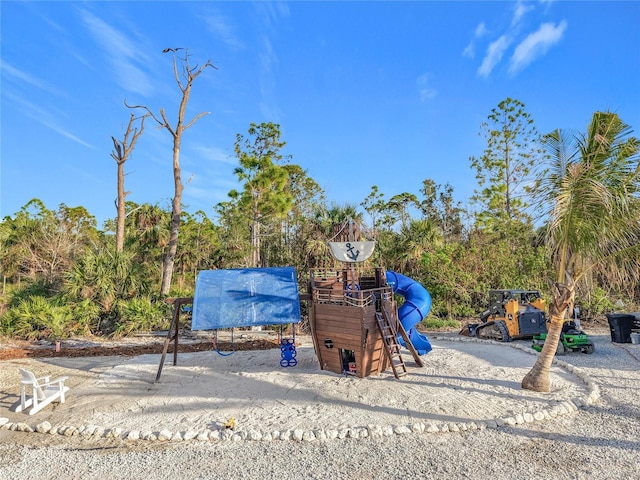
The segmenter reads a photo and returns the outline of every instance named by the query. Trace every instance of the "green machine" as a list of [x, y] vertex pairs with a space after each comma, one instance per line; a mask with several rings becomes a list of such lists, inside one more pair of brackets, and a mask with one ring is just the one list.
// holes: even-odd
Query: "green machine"
[[[577, 351], [588, 354], [592, 354], [595, 350], [595, 346], [585, 333], [579, 329], [573, 321], [569, 321], [564, 323], [562, 331], [556, 352], [556, 355], [563, 355], [568, 352]], [[532, 344], [532, 348], [540, 353], [545, 342], [547, 336], [546, 332], [533, 336]]]

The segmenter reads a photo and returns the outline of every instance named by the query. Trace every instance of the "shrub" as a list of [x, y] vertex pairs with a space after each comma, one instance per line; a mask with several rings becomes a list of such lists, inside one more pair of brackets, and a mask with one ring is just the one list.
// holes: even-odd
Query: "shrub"
[[594, 317], [605, 313], [615, 311], [615, 304], [610, 300], [606, 292], [601, 287], [596, 287], [591, 294], [584, 299], [581, 304], [583, 311], [583, 315], [590, 317]]
[[72, 320], [73, 316], [70, 307], [60, 304], [54, 299], [38, 296], [33, 296], [27, 298], [15, 307], [9, 309], [3, 316], [0, 325], [3, 334], [10, 335], [29, 340], [48, 338], [56, 340], [67, 337], [74, 333]]
[[168, 329], [170, 321], [170, 307], [162, 301], [154, 301], [150, 296], [131, 299], [118, 301], [116, 307], [117, 317], [115, 321], [115, 328], [113, 332], [115, 336], [126, 336], [141, 331], [149, 331], [157, 329]]
[[456, 320], [452, 319], [445, 319], [432, 316], [429, 316], [420, 323], [422, 327], [428, 330], [441, 330], [453, 328], [460, 329], [460, 322]]

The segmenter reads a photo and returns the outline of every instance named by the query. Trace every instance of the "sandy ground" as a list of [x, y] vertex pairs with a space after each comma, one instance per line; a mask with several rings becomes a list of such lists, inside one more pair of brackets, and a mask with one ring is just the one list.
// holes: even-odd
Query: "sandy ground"
[[[410, 375], [399, 382], [389, 374], [362, 380], [319, 371], [308, 343], [301, 344], [297, 368], [279, 368], [279, 350], [238, 352], [227, 358], [211, 352], [179, 354], [179, 366], [165, 365], [160, 385], [153, 383], [160, 357], [159, 353], [132, 357], [42, 358], [19, 358], [0, 361], [0, 416], [12, 422], [71, 422], [72, 426], [90, 422], [110, 422], [127, 428], [180, 431], [204, 428], [214, 437], [211, 441], [132, 441], [120, 439], [26, 433], [0, 428], [0, 478], [9, 480], [29, 478], [144, 479], [262, 479], [323, 480], [342, 477], [354, 480], [405, 480], [411, 478], [505, 480], [536, 478], [554, 480], [603, 478], [613, 480], [640, 479], [640, 345], [612, 343], [608, 332], [588, 332], [596, 344], [594, 355], [568, 354], [552, 372], [553, 392], [541, 395], [519, 390], [521, 377], [532, 365], [536, 357], [507, 345], [455, 342], [430, 336], [435, 350], [424, 357], [426, 368], [410, 366]], [[336, 425], [406, 424], [415, 420], [454, 424], [472, 419], [485, 421], [506, 415], [522, 416], [541, 408], [552, 412], [563, 399], [584, 396], [585, 389], [599, 392], [599, 398], [569, 413], [536, 421], [472, 430], [394, 433], [380, 436], [335, 438], [328, 441], [269, 440], [255, 441], [215, 441], [216, 432], [231, 414], [238, 419], [238, 430], [230, 439], [255, 426], [262, 428], [330, 428]], [[18, 399], [18, 365], [24, 365], [42, 374], [68, 374], [71, 391], [65, 404], [52, 406], [32, 417], [11, 411]], [[528, 342], [513, 342], [528, 350]]]
[[[54, 425], [96, 425], [106, 428], [158, 432], [164, 429], [174, 432], [224, 430], [224, 424], [233, 416], [238, 431], [271, 431], [357, 428], [372, 425], [398, 425], [482, 422], [549, 409], [562, 402], [586, 396], [589, 390], [583, 379], [564, 368], [554, 366], [552, 372], [552, 393], [542, 394], [520, 389], [520, 381], [536, 360], [532, 354], [508, 346], [439, 340], [432, 338], [434, 350], [425, 357], [426, 367], [417, 367], [408, 353], [405, 357], [410, 374], [398, 381], [390, 371], [378, 376], [361, 379], [320, 370], [309, 337], [298, 337], [297, 366], [289, 368], [280, 368], [280, 350], [238, 351], [225, 357], [211, 351], [179, 354], [177, 366], [173, 366], [169, 355], [159, 383], [155, 381], [161, 355], [150, 354], [133, 357], [25, 358], [1, 361], [0, 373], [0, 417], [35, 425], [45, 420]], [[26, 367], [38, 375], [69, 375], [67, 384], [71, 389], [64, 404], [54, 404], [33, 416], [13, 412], [19, 400], [19, 367]], [[529, 342], [517, 342], [526, 347]]]

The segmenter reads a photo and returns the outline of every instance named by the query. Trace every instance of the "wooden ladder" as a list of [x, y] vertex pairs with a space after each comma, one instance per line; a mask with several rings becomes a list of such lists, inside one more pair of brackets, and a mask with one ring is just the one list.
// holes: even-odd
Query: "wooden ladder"
[[397, 338], [398, 334], [393, 321], [391, 319], [386, 309], [382, 309], [382, 312], [376, 312], [377, 323], [384, 340], [386, 355], [390, 362], [395, 378], [399, 379], [403, 376], [407, 375], [407, 369], [403, 359], [400, 353], [400, 345]]

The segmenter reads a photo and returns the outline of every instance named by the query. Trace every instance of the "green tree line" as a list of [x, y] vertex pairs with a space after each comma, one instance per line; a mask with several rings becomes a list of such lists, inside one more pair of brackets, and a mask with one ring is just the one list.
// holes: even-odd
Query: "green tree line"
[[[616, 114], [597, 111], [586, 132], [556, 132], [540, 136], [521, 102], [507, 97], [492, 111], [480, 132], [487, 140], [485, 152], [468, 160], [479, 178], [472, 205], [464, 205], [456, 198], [453, 186], [425, 178], [419, 191], [394, 193], [388, 198], [376, 185], [360, 203], [340, 205], [326, 199], [321, 186], [286, 151], [278, 123], [251, 124], [246, 134], [237, 134], [234, 150], [238, 165], [235, 172], [242, 188], [229, 192], [228, 200], [212, 206], [212, 211], [189, 213], [180, 208], [123, 201], [123, 213], [98, 228], [95, 218], [83, 206], [50, 208], [36, 197], [0, 223], [0, 270], [3, 282], [0, 303], [0, 334], [30, 339], [66, 337], [76, 335], [126, 335], [137, 331], [166, 328], [170, 317], [166, 296], [192, 296], [199, 270], [294, 265], [303, 292], [312, 268], [337, 268], [326, 243], [336, 236], [336, 228], [350, 219], [358, 224], [363, 238], [377, 241], [376, 251], [364, 266], [379, 266], [402, 273], [422, 283], [433, 296], [432, 318], [463, 319], [479, 315], [485, 309], [490, 288], [539, 289], [551, 301], [557, 292], [558, 268], [556, 214], [558, 208], [577, 208], [581, 203], [558, 203], [557, 194], [568, 196], [607, 189], [594, 230], [585, 228], [586, 211], [575, 211], [568, 234], [598, 243], [598, 227], [609, 252], [604, 258], [571, 252], [571, 272], [580, 271], [575, 284], [575, 298], [588, 318], [613, 310], [620, 300], [629, 308], [640, 306], [640, 175], [639, 142]], [[173, 256], [173, 272], [168, 293], [162, 289], [167, 255]], [[616, 124], [616, 132], [600, 131], [592, 125], [597, 121]], [[176, 212], [180, 211], [179, 234], [175, 251]], [[621, 242], [611, 228], [620, 229]], [[572, 181], [582, 189], [572, 192]], [[619, 222], [604, 222], [613, 215]], [[116, 230], [124, 235], [116, 242]]]

